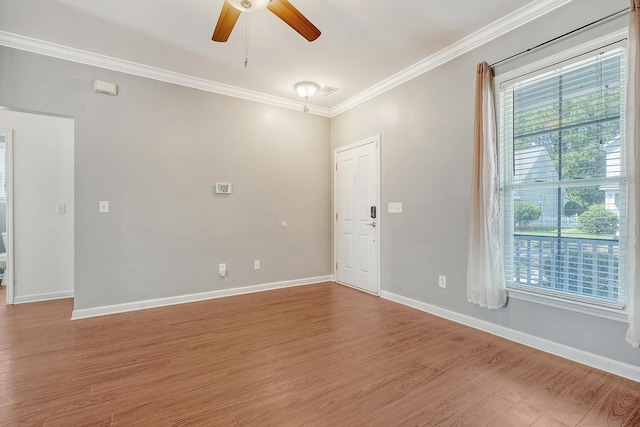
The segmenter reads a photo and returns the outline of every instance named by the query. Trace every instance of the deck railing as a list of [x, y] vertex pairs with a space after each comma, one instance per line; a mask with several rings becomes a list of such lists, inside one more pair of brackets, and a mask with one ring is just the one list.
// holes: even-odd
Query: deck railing
[[515, 284], [535, 287], [552, 291], [567, 293], [580, 297], [608, 302], [617, 302], [619, 298], [619, 240], [571, 238], [514, 234], [514, 260], [513, 271]]

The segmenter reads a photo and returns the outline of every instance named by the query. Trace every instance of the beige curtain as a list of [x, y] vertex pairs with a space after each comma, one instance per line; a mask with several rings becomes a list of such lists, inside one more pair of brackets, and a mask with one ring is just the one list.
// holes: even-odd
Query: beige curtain
[[507, 297], [502, 259], [502, 242], [499, 197], [499, 182], [498, 173], [496, 116], [493, 87], [493, 69], [484, 61], [477, 66], [476, 85], [474, 145], [474, 154], [472, 176], [472, 189], [469, 240], [467, 275], [467, 293], [468, 301], [491, 309], [500, 308], [506, 304]]
[[640, 271], [640, 213], [638, 204], [640, 199], [640, 184], [637, 173], [640, 162], [640, 118], [636, 108], [640, 103], [640, 58], [638, 44], [640, 37], [640, 0], [631, 0], [629, 31], [629, 57], [627, 107], [626, 115], [627, 125], [626, 134], [627, 198], [627, 252], [628, 256], [626, 273], [627, 281], [627, 307], [629, 319], [629, 328], [626, 335], [626, 340], [635, 348], [640, 347], [640, 281], [637, 275]]

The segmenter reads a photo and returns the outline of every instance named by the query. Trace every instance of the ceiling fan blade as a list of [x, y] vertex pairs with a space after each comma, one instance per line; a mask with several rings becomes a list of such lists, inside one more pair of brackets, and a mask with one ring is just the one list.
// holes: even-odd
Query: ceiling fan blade
[[225, 0], [216, 26], [212, 38], [213, 41], [222, 42], [226, 42], [228, 39], [241, 13], [239, 10], [233, 7]]
[[319, 30], [287, 0], [271, 0], [267, 7], [272, 12], [306, 39], [309, 41], [315, 41], [321, 34], [320, 30]]

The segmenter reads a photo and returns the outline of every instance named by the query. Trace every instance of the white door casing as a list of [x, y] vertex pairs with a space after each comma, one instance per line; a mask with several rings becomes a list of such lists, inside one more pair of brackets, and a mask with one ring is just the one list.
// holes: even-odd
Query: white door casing
[[6, 266], [3, 277], [3, 284], [6, 288], [6, 304], [13, 304], [14, 299], [12, 271], [13, 273], [13, 238], [12, 234], [13, 216], [12, 218], [13, 210], [13, 164], [12, 160], [13, 152], [13, 130], [6, 128], [0, 128], [0, 134], [4, 135], [5, 145], [5, 173], [6, 195], [5, 206], [6, 212], [5, 219], [6, 217], [5, 230], [7, 233], [7, 243], [5, 249], [7, 257], [6, 262]]
[[334, 150], [334, 242], [335, 276], [337, 281], [379, 295], [379, 241], [381, 212], [379, 203], [380, 173], [380, 137], [377, 136]]

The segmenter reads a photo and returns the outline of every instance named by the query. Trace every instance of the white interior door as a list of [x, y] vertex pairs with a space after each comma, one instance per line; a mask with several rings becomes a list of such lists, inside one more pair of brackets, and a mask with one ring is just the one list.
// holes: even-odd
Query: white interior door
[[335, 164], [334, 195], [335, 218], [334, 237], [335, 273], [337, 281], [378, 294], [379, 290], [378, 268], [379, 262], [379, 249], [380, 211], [379, 202], [380, 138], [376, 137], [338, 149], [334, 153]]

